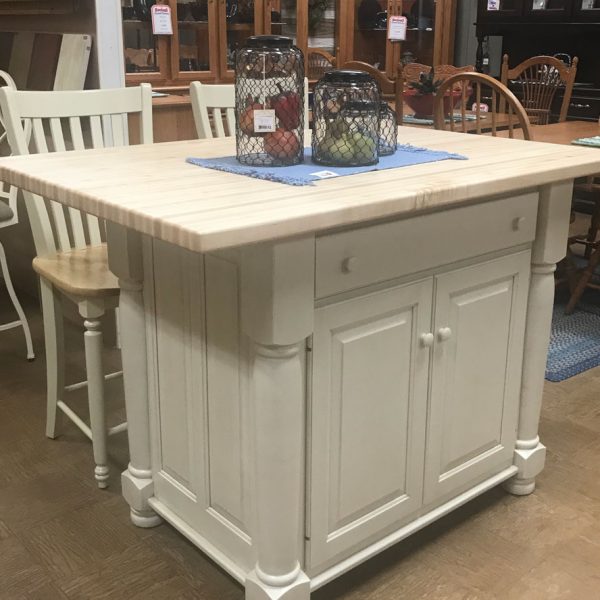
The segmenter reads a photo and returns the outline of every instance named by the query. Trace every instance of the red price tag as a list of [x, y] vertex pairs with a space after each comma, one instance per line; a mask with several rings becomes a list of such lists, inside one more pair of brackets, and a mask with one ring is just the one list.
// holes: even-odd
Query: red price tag
[[152, 23], [152, 30], [154, 35], [173, 35], [173, 32], [171, 16], [171, 8], [167, 5], [153, 5], [151, 9]]

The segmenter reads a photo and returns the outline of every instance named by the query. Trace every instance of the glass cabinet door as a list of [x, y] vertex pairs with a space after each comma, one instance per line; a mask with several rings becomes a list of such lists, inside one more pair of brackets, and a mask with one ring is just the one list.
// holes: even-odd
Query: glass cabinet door
[[153, 73], [160, 73], [161, 67], [159, 56], [159, 40], [152, 32], [150, 9], [154, 2], [141, 0], [121, 0], [123, 27], [125, 70], [127, 74], [138, 73], [142, 74]]
[[600, 22], [600, 0], [574, 0], [574, 15], [577, 20], [584, 21]]
[[434, 0], [404, 0], [403, 5], [403, 13], [407, 18], [407, 31], [406, 40], [402, 45], [402, 53], [401, 60], [405, 62], [416, 62], [428, 65], [434, 65], [434, 51], [435, 33], [436, 25], [435, 20], [436, 6]]
[[215, 34], [215, 27], [210, 25], [216, 23], [216, 15], [212, 1], [206, 0], [178, 0], [176, 4], [177, 22], [177, 44], [178, 56], [174, 59], [178, 61], [174, 66], [179, 72], [179, 76], [184, 79], [191, 77], [190, 73], [210, 73], [213, 69], [213, 51], [217, 43], [217, 38]]
[[388, 48], [387, 37], [387, 0], [354, 0], [353, 59], [359, 61], [366, 62], [382, 71], [386, 71], [386, 61]]
[[526, 0], [526, 14], [530, 17], [540, 21], [547, 20], [561, 20], [570, 15], [571, 9], [571, 0]]
[[234, 76], [236, 50], [243, 46], [247, 38], [260, 33], [262, 28], [261, 19], [265, 0], [218, 0], [218, 16], [220, 28], [220, 74], [223, 79], [232, 80]]

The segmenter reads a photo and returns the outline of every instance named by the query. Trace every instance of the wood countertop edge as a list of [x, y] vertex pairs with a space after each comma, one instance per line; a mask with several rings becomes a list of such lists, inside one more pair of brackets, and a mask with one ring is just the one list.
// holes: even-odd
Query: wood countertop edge
[[233, 226], [225, 231], [199, 231], [171, 222], [167, 219], [153, 218], [142, 212], [108, 203], [103, 199], [79, 191], [75, 202], [69, 188], [45, 183], [24, 173], [9, 172], [0, 161], [0, 179], [56, 201], [169, 243], [197, 252], [210, 252], [250, 244], [305, 236], [348, 226], [365, 225], [371, 222], [389, 219], [403, 219], [494, 199], [512, 193], [535, 190], [541, 186], [588, 175], [592, 172], [600, 171], [600, 154], [596, 160], [566, 165], [558, 170], [554, 164], [534, 174], [521, 174], [494, 181], [494, 188], [492, 194], [483, 184], [447, 185], [439, 189], [431, 188], [424, 194], [405, 193], [393, 198], [354, 206], [327, 210], [321, 213], [291, 216], [252, 225]]

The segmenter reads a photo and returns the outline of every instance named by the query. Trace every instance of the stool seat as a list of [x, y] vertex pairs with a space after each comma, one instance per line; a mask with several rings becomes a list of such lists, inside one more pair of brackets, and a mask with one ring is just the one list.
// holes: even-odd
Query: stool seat
[[66, 252], [59, 252], [54, 255], [34, 258], [33, 267], [36, 272], [54, 285], [68, 294], [76, 296], [99, 297], [119, 296], [119, 290], [118, 279], [109, 271], [106, 244], [91, 246]]
[[2, 222], [11, 220], [14, 216], [14, 213], [12, 209], [9, 205], [2, 201], [0, 201], [0, 223]]

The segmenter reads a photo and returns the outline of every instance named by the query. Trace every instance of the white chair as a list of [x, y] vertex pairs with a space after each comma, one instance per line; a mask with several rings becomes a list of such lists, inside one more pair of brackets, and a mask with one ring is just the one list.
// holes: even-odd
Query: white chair
[[[95, 477], [99, 488], [107, 487], [109, 474], [107, 459], [107, 436], [126, 429], [126, 423], [107, 429], [105, 418], [101, 318], [107, 310], [117, 307], [119, 298], [118, 280], [109, 270], [103, 235], [104, 225], [98, 218], [44, 199], [24, 191], [25, 201], [31, 223], [37, 255], [32, 265], [40, 277], [47, 363], [47, 437], [54, 438], [56, 434], [56, 409], [60, 409], [91, 439], [96, 464]], [[140, 140], [144, 143], [152, 143], [152, 102], [150, 85], [144, 84], [139, 87], [87, 91], [33, 92], [0, 88], [0, 109], [4, 115], [9, 141], [14, 154], [25, 155], [29, 153], [23, 119], [30, 119], [32, 128], [32, 146], [37, 153], [125, 145], [128, 139], [126, 114], [140, 114]], [[64, 368], [61, 302], [64, 298], [74, 302], [84, 320], [84, 335], [87, 382], [64, 386]], [[63, 393], [87, 385], [90, 416], [89, 426], [63, 401]]]
[[[235, 135], [235, 88], [233, 84], [203, 84], [197, 81], [191, 83], [190, 88], [191, 102], [198, 139], [211, 139], [215, 137], [211, 125], [211, 118], [214, 125], [214, 131], [217, 138]], [[309, 119], [308, 100], [308, 78], [304, 80], [304, 118], [305, 128], [308, 128]]]
[[[27, 319], [15, 292], [7, 265], [6, 256], [3, 246], [0, 241], [0, 267], [5, 284], [11, 300], [18, 317], [18, 319], [14, 321], [0, 325], [0, 332], [17, 327], [22, 327], [25, 337], [27, 352], [27, 358], [30, 362], [35, 359], [30, 331]], [[6, 186], [0, 181], [0, 229], [14, 225], [18, 222], [17, 201], [17, 188], [13, 186]], [[16, 88], [14, 81], [10, 75], [4, 71], [0, 71], [0, 81], [12, 89]], [[6, 133], [4, 130], [4, 124], [1, 110], [0, 113], [0, 146], [6, 141]]]

